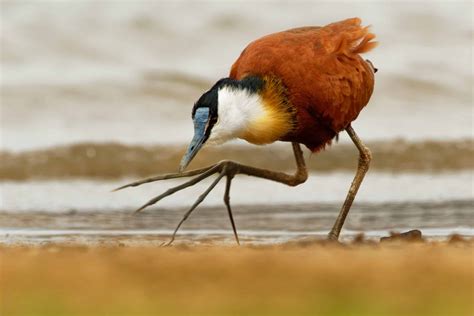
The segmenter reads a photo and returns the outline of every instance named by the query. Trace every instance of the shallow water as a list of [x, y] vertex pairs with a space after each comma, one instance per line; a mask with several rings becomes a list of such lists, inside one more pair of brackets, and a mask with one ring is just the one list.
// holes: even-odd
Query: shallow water
[[[473, 112], [472, 35], [472, 3], [466, 2], [394, 3], [388, 0], [375, 3], [283, 2], [240, 3], [236, 2], [78, 2], [70, 3], [1, 1], [0, 153], [1, 165], [0, 243], [35, 243], [67, 241], [89, 243], [123, 240], [127, 242], [160, 242], [167, 238], [183, 211], [206, 188], [204, 183], [165, 200], [139, 217], [129, 217], [134, 208], [180, 181], [155, 184], [111, 194], [109, 190], [134, 178], [175, 170], [183, 149], [192, 136], [191, 108], [195, 100], [218, 79], [226, 76], [233, 61], [249, 42], [265, 34], [302, 25], [320, 25], [358, 15], [366, 25], [371, 23], [381, 45], [365, 56], [378, 68], [374, 95], [353, 126], [374, 151], [374, 161], [357, 197], [343, 236], [349, 238], [361, 231], [377, 239], [393, 229], [404, 230], [419, 228], [429, 237], [436, 238], [456, 233], [473, 236]], [[245, 242], [276, 242], [308, 236], [324, 236], [332, 225], [351, 181], [357, 159], [355, 150], [345, 134], [341, 133], [340, 143], [324, 154], [307, 157], [312, 174], [308, 182], [294, 189], [266, 181], [239, 177], [234, 181], [232, 199], [237, 225]], [[289, 147], [276, 146], [248, 150], [249, 145], [237, 142], [221, 149], [204, 151], [196, 158], [195, 165], [206, 165], [225, 158], [279, 170], [288, 170], [294, 167]], [[222, 187], [218, 187], [189, 220], [182, 231], [184, 240], [202, 240], [208, 237], [231, 243], [232, 237], [222, 200]]]
[[[122, 242], [132, 244], [158, 244], [167, 240], [183, 214], [208, 184], [203, 183], [162, 201], [156, 206], [150, 207], [138, 216], [133, 216], [133, 210], [152, 197], [181, 182], [176, 180], [139, 187], [113, 193], [107, 192], [117, 183], [114, 181], [47, 181], [7, 182], [2, 185], [2, 209], [0, 213], [0, 242], [11, 244], [65, 242], [93, 244]], [[420, 228], [427, 238], [444, 238], [454, 233], [470, 236], [474, 235], [474, 226], [472, 190], [472, 177], [470, 173], [459, 172], [439, 175], [397, 175], [378, 173], [369, 174], [348, 217], [343, 234], [343, 240], [352, 239], [356, 233], [364, 232], [369, 238], [376, 239], [385, 236], [392, 230], [401, 231]], [[295, 188], [289, 188], [280, 184], [244, 177], [237, 177], [232, 187], [231, 201], [234, 215], [242, 240], [249, 243], [261, 243], [284, 242], [305, 237], [323, 238], [329, 231], [337, 215], [352, 177], [351, 173], [332, 173], [324, 175], [312, 175], [307, 183]], [[218, 187], [189, 218], [180, 233], [180, 240], [191, 242], [211, 241], [229, 243], [233, 238], [226, 210], [222, 202], [222, 187]]]
[[[0, 212], [0, 219], [2, 223], [0, 230], [0, 243], [11, 244], [37, 244], [60, 243], [87, 244], [113, 244], [118, 243], [143, 245], [150, 244], [158, 244], [169, 240], [185, 209], [166, 209], [134, 216], [130, 212], [79, 212], [59, 213], [38, 212], [17, 214], [14, 218], [10, 213]], [[342, 241], [352, 240], [357, 234], [363, 233], [368, 239], [378, 240], [394, 231], [401, 232], [419, 228], [425, 238], [442, 240], [453, 234], [469, 237], [474, 236], [472, 212], [473, 200], [464, 201], [460, 200], [435, 203], [357, 203], [353, 208], [340, 237]], [[314, 204], [275, 205], [271, 206], [256, 205], [238, 206], [234, 207], [234, 215], [240, 240], [248, 244], [281, 243], [304, 238], [325, 239], [339, 209], [339, 204]], [[209, 241], [216, 243], [233, 243], [234, 238], [226, 212], [223, 207], [203, 207], [191, 216], [178, 233], [178, 240], [187, 243], [197, 243]]]
[[[1, 210], [13, 213], [32, 212], [50, 212], [55, 213], [92, 211], [111, 212], [136, 209], [151, 198], [185, 181], [177, 179], [150, 184], [115, 192], [109, 192], [121, 184], [129, 182], [129, 180], [115, 181], [70, 180], [60, 181], [30, 181], [24, 182], [4, 181], [1, 186]], [[455, 200], [472, 200], [472, 172], [445, 173], [436, 175], [424, 174], [395, 174], [374, 172], [368, 174], [359, 191], [356, 202], [365, 203], [394, 203], [437, 202]], [[353, 173], [311, 174], [307, 182], [299, 186], [293, 188], [274, 182], [242, 176], [237, 176], [232, 183], [231, 199], [234, 205], [253, 205], [258, 204], [270, 206], [283, 204], [320, 203], [342, 203], [353, 177]], [[163, 207], [168, 208], [185, 207], [191, 204], [211, 184], [209, 179], [164, 199], [155, 208]], [[222, 200], [224, 188], [223, 180], [209, 195], [203, 203], [204, 206], [223, 206]]]

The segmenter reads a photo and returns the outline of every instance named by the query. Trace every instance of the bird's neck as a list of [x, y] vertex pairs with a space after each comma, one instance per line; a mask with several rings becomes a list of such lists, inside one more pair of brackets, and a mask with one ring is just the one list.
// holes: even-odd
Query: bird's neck
[[278, 140], [294, 130], [295, 124], [295, 111], [288, 100], [285, 89], [281, 82], [275, 79], [264, 77], [257, 86], [254, 80], [244, 79], [240, 81], [240, 85], [234, 86], [225, 86], [219, 90], [219, 118], [227, 122], [224, 122], [228, 132], [233, 134], [233, 136], [243, 139], [254, 144], [268, 144]]

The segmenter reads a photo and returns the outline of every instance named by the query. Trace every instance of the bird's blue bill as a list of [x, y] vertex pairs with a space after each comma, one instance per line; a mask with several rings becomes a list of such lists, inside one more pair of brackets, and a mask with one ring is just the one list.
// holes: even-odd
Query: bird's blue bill
[[206, 138], [206, 129], [209, 119], [209, 108], [198, 108], [195, 113], [194, 118], [194, 136], [184, 156], [181, 161], [180, 166], [180, 173], [188, 166], [192, 159], [193, 159], [204, 143]]

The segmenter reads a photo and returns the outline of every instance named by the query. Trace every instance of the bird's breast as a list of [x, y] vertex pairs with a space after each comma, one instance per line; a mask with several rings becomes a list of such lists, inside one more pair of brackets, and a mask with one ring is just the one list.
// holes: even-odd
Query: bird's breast
[[261, 108], [260, 115], [249, 120], [247, 127], [242, 134], [241, 138], [246, 140], [251, 143], [256, 144], [268, 144], [280, 140], [294, 131], [296, 119], [296, 111], [289, 101], [284, 87], [278, 78], [265, 76], [263, 79], [264, 83], [263, 89], [259, 93], [259, 97], [260, 101], [259, 105]]

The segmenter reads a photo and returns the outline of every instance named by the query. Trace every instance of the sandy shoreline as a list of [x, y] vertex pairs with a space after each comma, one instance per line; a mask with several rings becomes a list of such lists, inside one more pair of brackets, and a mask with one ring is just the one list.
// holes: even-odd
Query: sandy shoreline
[[472, 301], [474, 274], [472, 267], [473, 242], [457, 242], [448, 243], [419, 243], [353, 244], [342, 246], [323, 243], [288, 243], [280, 246], [250, 247], [209, 246], [143, 247], [73, 247], [69, 246], [33, 247], [0, 247], [0, 256], [2, 264], [2, 311], [9, 315], [183, 315], [379, 315], [472, 315], [473, 308]]

